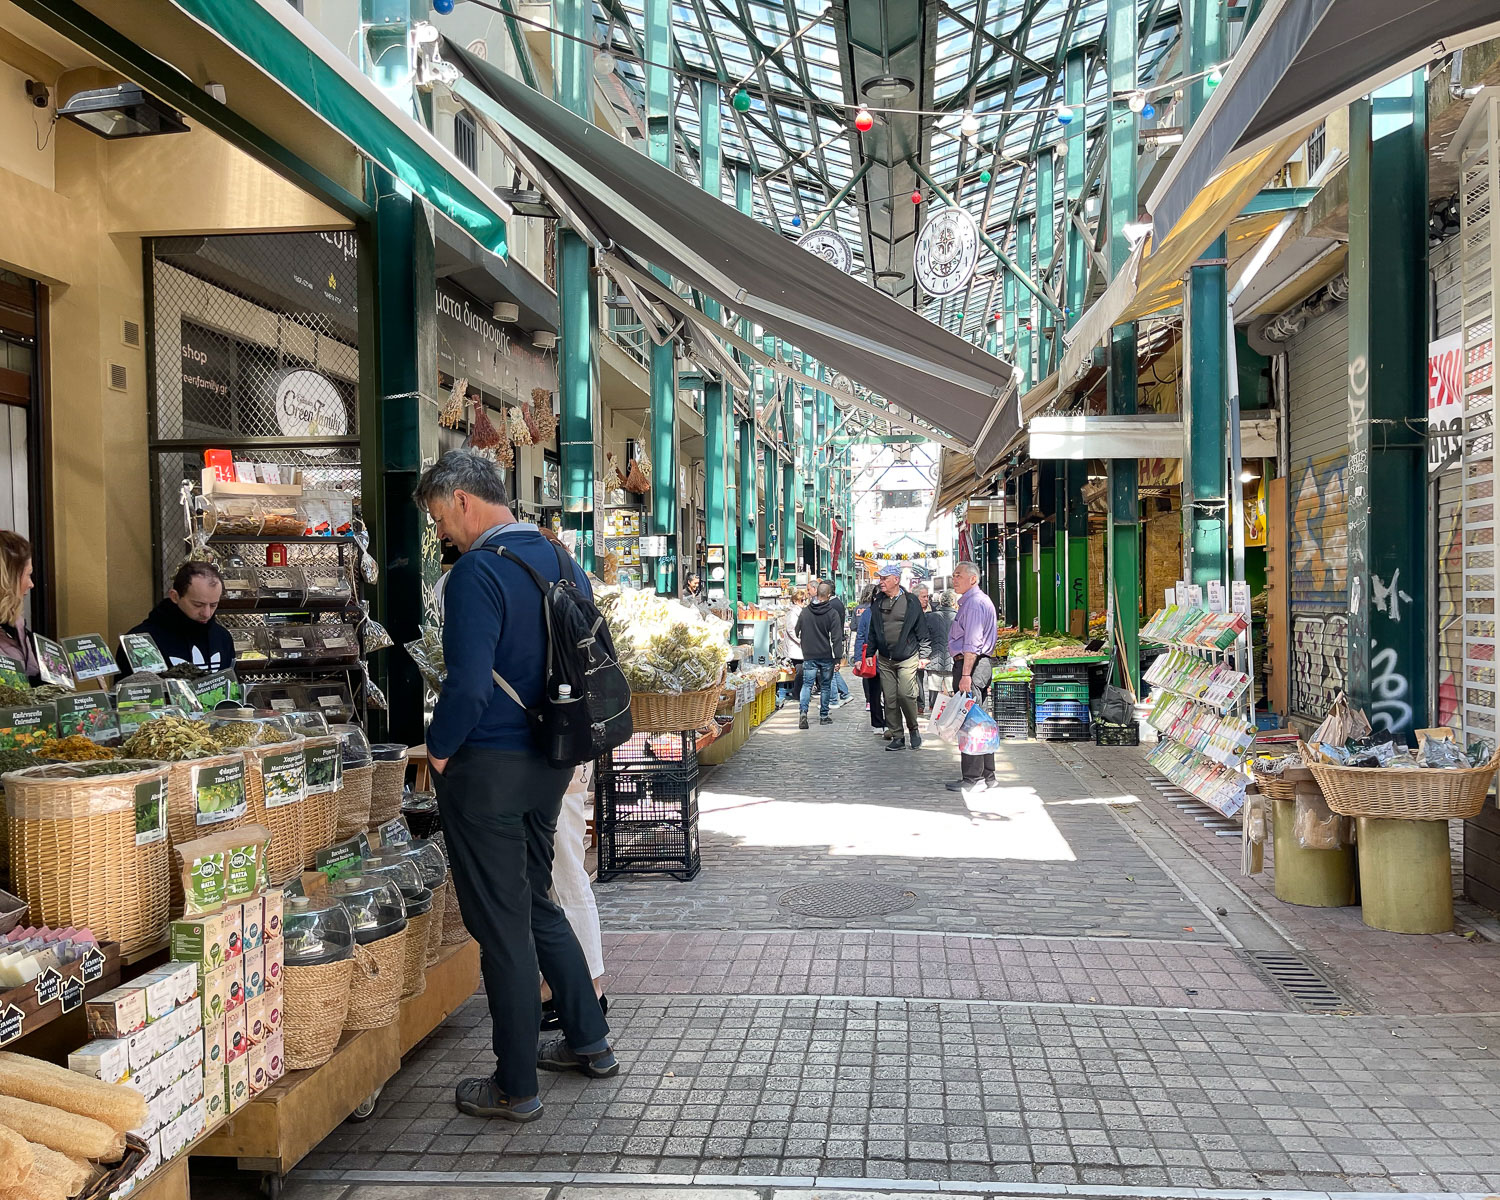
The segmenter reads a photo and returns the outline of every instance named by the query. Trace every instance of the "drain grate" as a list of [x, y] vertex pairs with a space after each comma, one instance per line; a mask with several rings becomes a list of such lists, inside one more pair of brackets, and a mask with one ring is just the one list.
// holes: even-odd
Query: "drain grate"
[[799, 886], [780, 894], [779, 905], [802, 916], [830, 918], [850, 918], [888, 914], [911, 907], [918, 898], [914, 892], [882, 884], [836, 882]]
[[1298, 1006], [1305, 1011], [1315, 1013], [1357, 1013], [1360, 1007], [1346, 996], [1302, 955], [1287, 951], [1249, 951], [1249, 957], [1268, 979], [1278, 987]]

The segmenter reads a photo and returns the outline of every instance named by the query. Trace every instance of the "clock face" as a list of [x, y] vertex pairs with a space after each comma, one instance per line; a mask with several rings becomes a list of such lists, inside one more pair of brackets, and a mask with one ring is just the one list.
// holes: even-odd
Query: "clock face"
[[796, 242], [800, 247], [817, 255], [841, 271], [847, 273], [851, 270], [853, 263], [852, 251], [847, 241], [836, 231], [828, 229], [819, 229], [806, 234]]
[[976, 267], [979, 247], [979, 232], [973, 217], [964, 209], [948, 206], [927, 220], [918, 239], [915, 254], [916, 277], [922, 288], [931, 296], [944, 297], [952, 295], [967, 285]]

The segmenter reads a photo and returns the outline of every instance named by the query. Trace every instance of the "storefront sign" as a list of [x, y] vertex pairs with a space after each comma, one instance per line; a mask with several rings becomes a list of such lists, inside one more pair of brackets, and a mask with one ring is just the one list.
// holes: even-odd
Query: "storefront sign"
[[275, 385], [274, 410], [278, 427], [283, 435], [290, 437], [325, 437], [342, 436], [348, 433], [348, 409], [334, 382], [321, 373], [308, 369], [298, 369], [284, 373]]
[[1429, 351], [1428, 458], [1428, 474], [1438, 474], [1458, 467], [1462, 456], [1463, 407], [1462, 390], [1462, 334], [1454, 334], [1430, 343]]
[[439, 369], [452, 378], [464, 377], [488, 395], [511, 402], [531, 401], [533, 390], [543, 390], [550, 394], [557, 389], [556, 362], [524, 342], [513, 339], [510, 330], [490, 319], [487, 307], [446, 281], [439, 281], [436, 293]]

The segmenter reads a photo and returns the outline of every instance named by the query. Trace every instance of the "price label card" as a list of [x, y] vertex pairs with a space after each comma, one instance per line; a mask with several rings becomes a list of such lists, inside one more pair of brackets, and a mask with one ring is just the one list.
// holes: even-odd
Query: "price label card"
[[150, 635], [138, 633], [121, 634], [120, 641], [122, 650], [133, 671], [164, 674], [168, 668], [164, 655]]
[[1243, 616], [1248, 620], [1251, 615], [1251, 599], [1249, 587], [1247, 581], [1234, 581], [1231, 585], [1231, 610]]
[[196, 824], [200, 826], [222, 823], [240, 816], [246, 811], [247, 803], [244, 764], [241, 760], [233, 763], [219, 766], [194, 766], [191, 771], [191, 789], [196, 801]]
[[135, 845], [140, 846], [166, 841], [167, 833], [166, 821], [167, 803], [167, 778], [137, 784], [134, 789], [136, 830], [135, 835]]
[[85, 634], [80, 636], [64, 638], [63, 645], [74, 676], [78, 680], [97, 678], [118, 674], [119, 668], [104, 638], [98, 634]]
[[1210, 580], [1207, 585], [1207, 605], [1210, 611], [1217, 613], [1225, 612], [1225, 599], [1223, 582], [1219, 580]]
[[1204, 604], [1204, 597], [1202, 585], [1187, 585], [1188, 601], [1189, 605], [1196, 608], [1202, 608]]

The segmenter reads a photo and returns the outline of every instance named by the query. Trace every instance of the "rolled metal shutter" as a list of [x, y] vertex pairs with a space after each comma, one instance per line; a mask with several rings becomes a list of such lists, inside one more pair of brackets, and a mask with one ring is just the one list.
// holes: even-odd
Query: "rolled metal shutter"
[[1289, 482], [1288, 502], [1291, 630], [1290, 705], [1293, 716], [1319, 722], [1346, 681], [1348, 628], [1346, 486], [1348, 457], [1347, 352], [1348, 307], [1343, 304], [1310, 320], [1302, 332], [1288, 342]]
[[[1434, 552], [1435, 605], [1429, 615], [1429, 643], [1435, 654], [1435, 674], [1430, 691], [1430, 725], [1458, 725], [1463, 675], [1463, 610], [1462, 471], [1456, 467], [1435, 476]], [[1462, 325], [1462, 299], [1460, 261], [1461, 238], [1453, 237], [1429, 251], [1429, 269], [1434, 283], [1436, 335], [1439, 339], [1459, 332]]]

